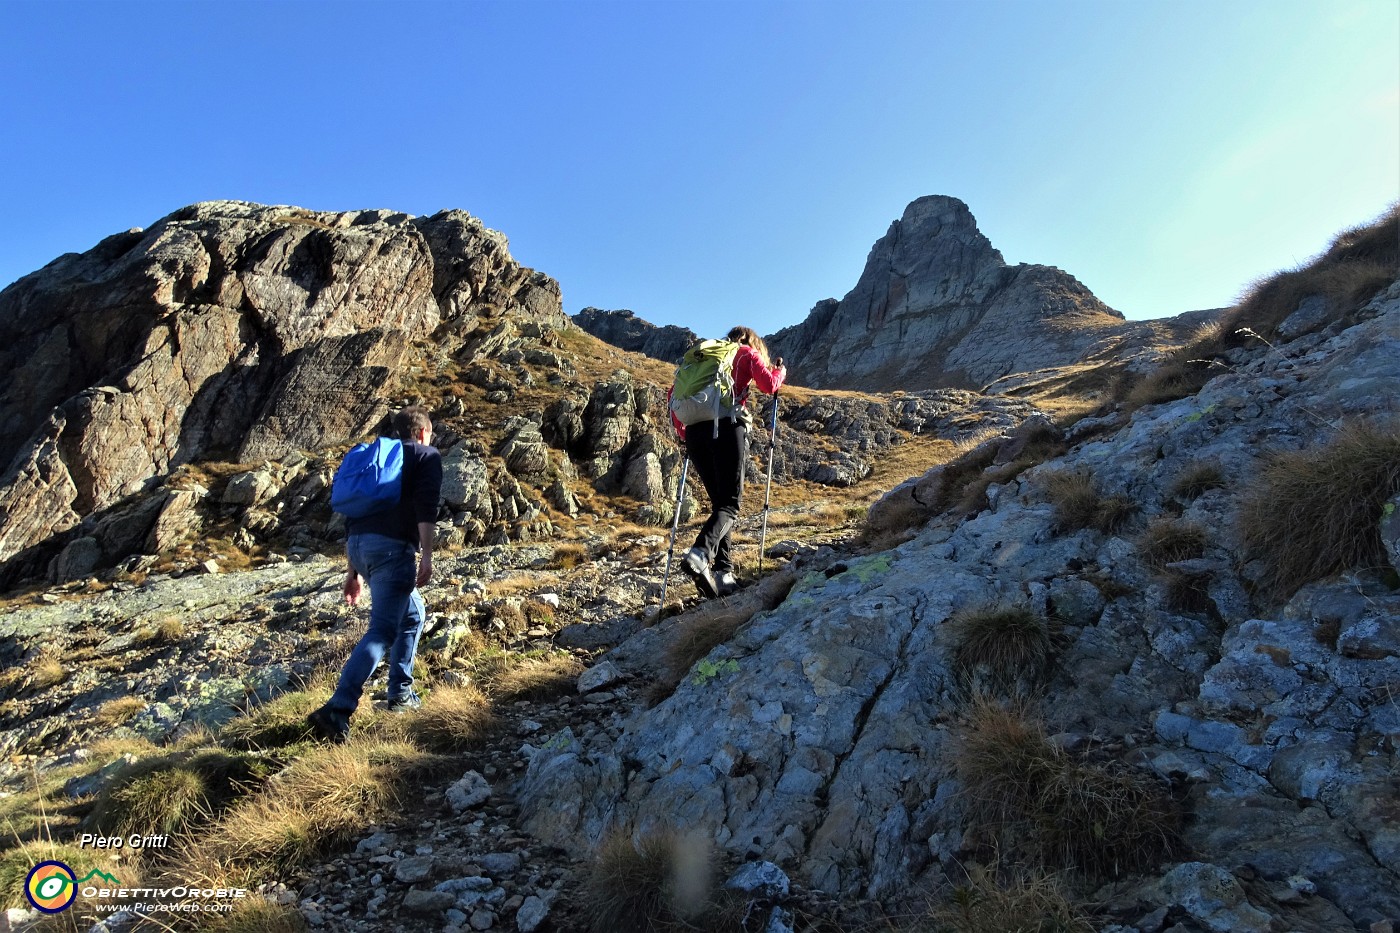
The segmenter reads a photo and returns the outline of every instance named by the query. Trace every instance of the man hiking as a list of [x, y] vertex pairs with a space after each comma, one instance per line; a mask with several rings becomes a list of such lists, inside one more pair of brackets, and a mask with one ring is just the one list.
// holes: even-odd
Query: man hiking
[[442, 483], [442, 466], [439, 451], [431, 445], [432, 424], [426, 409], [411, 405], [393, 415], [393, 428], [402, 444], [401, 492], [396, 506], [361, 517], [347, 519], [347, 573], [342, 589], [347, 604], [356, 607], [362, 592], [362, 581], [368, 581], [372, 605], [367, 631], [350, 654], [331, 699], [307, 718], [316, 736], [339, 744], [349, 736], [349, 719], [358, 706], [366, 682], [387, 652], [388, 658], [387, 704], [390, 711], [399, 712], [417, 708], [421, 701], [413, 689], [412, 667], [426, 611], [418, 589], [431, 579], [435, 524]]
[[781, 359], [771, 365], [765, 341], [749, 327], [736, 326], [725, 337], [730, 347], [725, 351], [720, 376], [727, 383], [713, 400], [688, 409], [683, 400], [670, 398], [675, 394], [675, 385], [668, 397], [672, 422], [707, 492], [712, 509], [693, 546], [681, 558], [681, 568], [695, 581], [697, 589], [705, 597], [726, 596], [738, 589], [731, 552], [730, 535], [739, 515], [748, 450], [747, 426], [752, 419], [746, 407], [750, 383], [769, 395], [775, 394], [785, 380], [786, 370]]

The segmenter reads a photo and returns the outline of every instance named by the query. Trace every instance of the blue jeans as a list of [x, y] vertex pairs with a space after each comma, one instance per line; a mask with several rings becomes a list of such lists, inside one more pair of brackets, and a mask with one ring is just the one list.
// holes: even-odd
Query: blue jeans
[[368, 630], [353, 650], [341, 673], [337, 687], [327, 706], [348, 715], [356, 709], [366, 683], [387, 651], [388, 655], [388, 702], [393, 703], [413, 695], [412, 667], [425, 615], [424, 603], [416, 588], [417, 560], [415, 547], [404, 540], [371, 533], [361, 533], [349, 536], [347, 550], [350, 564], [368, 583], [371, 599]]

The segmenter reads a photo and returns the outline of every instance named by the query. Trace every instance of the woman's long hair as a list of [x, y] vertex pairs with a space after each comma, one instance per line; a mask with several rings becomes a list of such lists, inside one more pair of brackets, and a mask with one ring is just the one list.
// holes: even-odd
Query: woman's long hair
[[736, 326], [729, 331], [726, 338], [730, 341], [746, 345], [756, 351], [765, 366], [771, 367], [770, 355], [765, 343], [761, 337], [751, 328], [744, 326]]

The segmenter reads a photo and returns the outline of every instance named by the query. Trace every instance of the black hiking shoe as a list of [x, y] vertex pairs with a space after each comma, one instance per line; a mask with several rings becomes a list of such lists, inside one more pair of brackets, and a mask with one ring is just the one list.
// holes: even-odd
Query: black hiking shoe
[[324, 706], [309, 714], [306, 721], [316, 737], [334, 744], [343, 744], [349, 737], [349, 718], [343, 713]]
[[719, 590], [714, 577], [711, 572], [702, 550], [693, 546], [683, 556], [681, 564], [682, 568], [693, 580], [700, 594], [706, 598], [716, 598], [719, 594]]
[[421, 709], [421, 698], [415, 693], [409, 693], [399, 699], [388, 701], [385, 708], [388, 712], [399, 714]]
[[726, 597], [736, 592], [741, 588], [734, 574], [730, 571], [724, 571], [715, 576], [717, 590], [720, 597]]

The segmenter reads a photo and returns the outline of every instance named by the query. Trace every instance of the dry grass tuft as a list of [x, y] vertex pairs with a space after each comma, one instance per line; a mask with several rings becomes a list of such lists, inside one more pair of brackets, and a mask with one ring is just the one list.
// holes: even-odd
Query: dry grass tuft
[[404, 742], [354, 738], [343, 745], [316, 747], [283, 770], [258, 793], [233, 805], [208, 832], [180, 847], [172, 854], [195, 876], [221, 877], [231, 871], [246, 871], [252, 876], [296, 868], [345, 842], [396, 807], [400, 790], [425, 773], [441, 766], [441, 759]]
[[130, 720], [146, 708], [146, 702], [140, 698], [128, 696], [114, 699], [103, 704], [94, 712], [94, 722], [99, 728], [109, 729], [122, 725]]
[[506, 701], [521, 700], [545, 701], [574, 693], [578, 677], [585, 671], [585, 665], [570, 654], [552, 654], [542, 658], [526, 658], [504, 670], [490, 682], [490, 691], [492, 695]]
[[552, 556], [550, 566], [555, 569], [567, 570], [576, 568], [583, 564], [588, 558], [588, 550], [585, 544], [577, 542], [566, 542], [555, 546]]
[[323, 678], [306, 691], [287, 692], [255, 708], [224, 726], [219, 735], [221, 743], [234, 748], [254, 750], [279, 748], [309, 739], [311, 734], [305, 718], [322, 704], [324, 695], [329, 688], [329, 680]]
[[277, 903], [258, 896], [251, 895], [238, 903], [232, 911], [216, 915], [210, 920], [201, 922], [201, 928], [212, 933], [299, 933], [308, 929], [306, 920], [296, 907]]
[[1129, 498], [1117, 495], [1103, 496], [1098, 490], [1093, 478], [1088, 473], [1060, 471], [1048, 475], [1044, 480], [1047, 497], [1055, 509], [1057, 532], [1064, 533], [1093, 528], [1105, 534], [1115, 534], [1123, 528], [1136, 509], [1136, 504]]
[[95, 830], [113, 835], [126, 835], [137, 832], [177, 833], [194, 824], [206, 823], [223, 807], [262, 784], [273, 768], [266, 760], [248, 754], [214, 749], [201, 749], [191, 752], [179, 752], [141, 760], [132, 765], [98, 796], [89, 819]]
[[1309, 298], [1323, 301], [1325, 322], [1351, 321], [1359, 309], [1400, 275], [1400, 204], [1395, 205], [1377, 221], [1339, 234], [1326, 252], [1303, 268], [1279, 273], [1255, 284], [1235, 307], [1226, 312], [1217, 325], [1199, 333], [1190, 343], [1167, 354], [1160, 367], [1143, 377], [1125, 376], [1112, 395], [1129, 410], [1194, 394], [1220, 371], [1209, 361], [1258, 339], [1278, 339], [1278, 327]]
[[987, 685], [1000, 692], [1021, 692], [1043, 679], [1049, 665], [1053, 647], [1053, 637], [1048, 621], [1027, 607], [1016, 605], [991, 605], [957, 613], [950, 621], [955, 643], [953, 653], [954, 663], [966, 685], [975, 686]]
[[488, 737], [494, 725], [494, 718], [489, 701], [481, 691], [473, 686], [436, 688], [424, 701], [421, 709], [405, 716], [405, 728], [409, 736], [426, 747], [440, 752], [459, 752], [480, 747]]
[[[32, 908], [25, 895], [26, 878], [35, 866], [46, 861], [60, 861], [77, 870], [98, 867], [111, 872], [112, 867], [104, 858], [102, 864], [95, 865], [94, 850], [45, 840], [22, 843], [0, 854], [0, 910], [14, 908], [28, 910]], [[142, 881], [135, 866], [127, 862], [119, 869], [122, 883], [136, 887]], [[71, 930], [87, 930], [93, 919], [84, 915], [85, 923], [72, 925]], [[83, 907], [79, 897], [76, 908], [58, 916], [69, 918]]]
[[45, 647], [31, 662], [25, 680], [26, 688], [32, 692], [39, 692], [64, 683], [71, 674], [64, 666], [56, 650]]
[[979, 868], [971, 871], [968, 883], [956, 889], [948, 903], [936, 907], [927, 918], [929, 925], [917, 924], [907, 933], [1064, 933], [1092, 933], [1094, 927], [1085, 914], [1068, 899], [1057, 880], [1050, 876], [1040, 875], [999, 882], [992, 871]]
[[1329, 442], [1297, 452], [1278, 454], [1269, 459], [1248, 484], [1237, 519], [1247, 559], [1260, 561], [1259, 588], [1269, 597], [1283, 599], [1307, 583], [1349, 570], [1384, 567], [1387, 562], [1378, 523], [1388, 499], [1400, 492], [1400, 424], [1353, 423], [1343, 426]]
[[1165, 571], [1170, 564], [1201, 557], [1209, 540], [1209, 532], [1202, 526], [1173, 517], [1164, 516], [1151, 521], [1138, 539], [1138, 546], [1145, 562], [1157, 572]]
[[1224, 472], [1218, 465], [1210, 463], [1196, 463], [1186, 468], [1173, 479], [1168, 489], [1168, 494], [1177, 500], [1192, 501], [1210, 490], [1224, 488], [1227, 484]]
[[696, 835], [686, 836], [670, 832], [653, 832], [635, 840], [627, 833], [613, 834], [599, 846], [585, 885], [583, 907], [592, 933], [617, 933], [624, 930], [652, 933], [689, 933], [694, 930], [715, 933], [740, 933], [744, 930], [742, 904], [724, 895], [716, 886], [714, 853], [708, 841]]
[[1116, 876], [1150, 864], [1177, 848], [1181, 814], [1156, 781], [1114, 763], [1074, 760], [1047, 739], [1042, 723], [1019, 708], [1008, 708], [986, 700], [972, 704], [958, 732], [953, 764], [967, 796], [970, 821], [986, 824], [1010, 850], [1020, 850], [1052, 867], [1076, 869], [1092, 877]]

